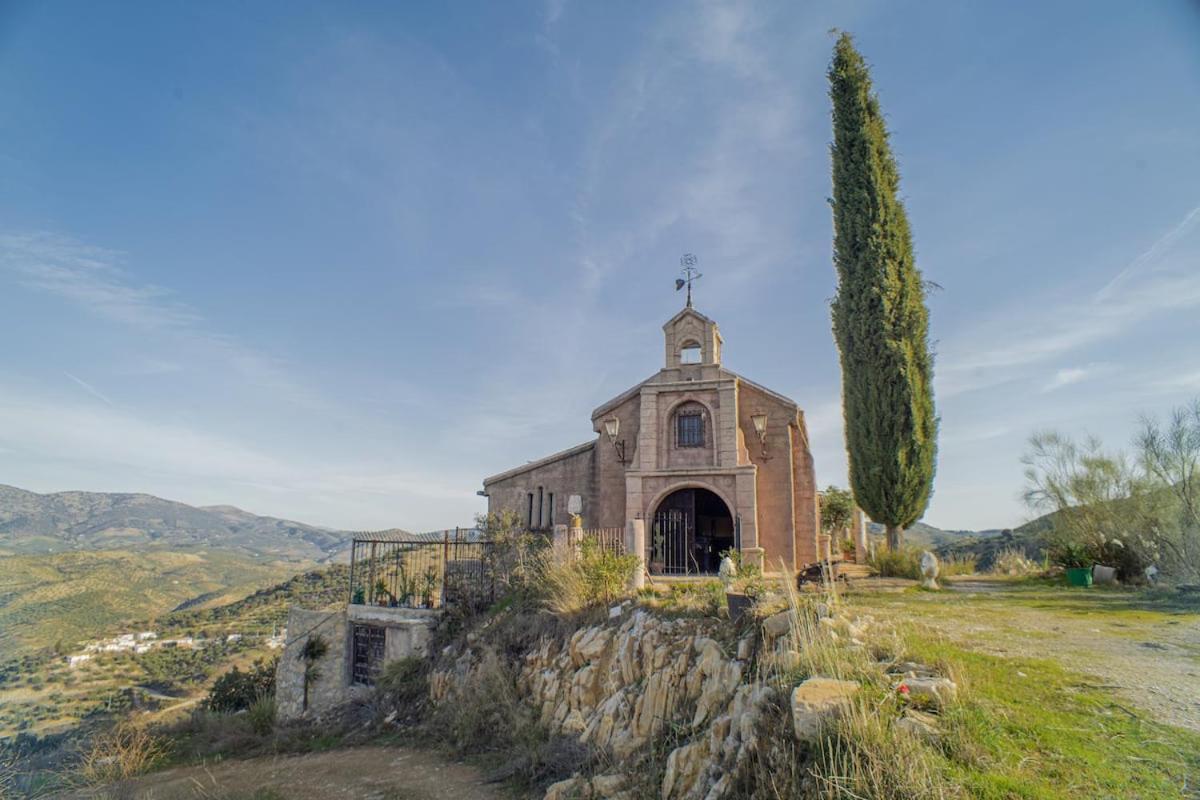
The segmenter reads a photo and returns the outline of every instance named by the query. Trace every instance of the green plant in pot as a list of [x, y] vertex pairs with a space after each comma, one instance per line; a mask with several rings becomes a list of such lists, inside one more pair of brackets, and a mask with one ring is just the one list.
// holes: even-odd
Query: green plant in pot
[[1092, 585], [1092, 566], [1094, 559], [1090, 549], [1085, 545], [1075, 542], [1066, 542], [1055, 547], [1050, 554], [1052, 562], [1061, 567], [1065, 570], [1068, 583], [1073, 586], [1087, 587]]
[[652, 541], [652, 549], [649, 567], [650, 572], [656, 574], [661, 574], [665, 568], [666, 543], [665, 536], [660, 527], [656, 525], [654, 531]]

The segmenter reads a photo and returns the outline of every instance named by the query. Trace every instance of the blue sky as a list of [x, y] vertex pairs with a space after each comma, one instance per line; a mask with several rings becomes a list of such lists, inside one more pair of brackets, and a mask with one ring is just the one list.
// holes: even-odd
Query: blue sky
[[1200, 19], [1195, 3], [383, 3], [26, 3], [0, 2], [0, 481], [35, 490], [144, 491], [196, 504], [224, 503], [334, 527], [425, 529], [469, 521], [483, 476], [590, 438], [589, 410], [660, 367], [660, 325], [682, 305], [672, 286], [683, 251], [701, 258], [695, 305], [722, 325], [725, 365], [797, 400], [806, 410], [821, 484], [845, 483], [837, 361], [830, 331], [829, 109], [824, 75], [836, 28], [852, 31], [870, 63], [892, 131], [921, 269], [943, 288], [930, 296], [942, 438], [930, 523], [951, 528], [1010, 526], [1022, 522], [1020, 456], [1030, 432], [1049, 427], [1126, 446], [1141, 412], [1160, 413], [1200, 393]]

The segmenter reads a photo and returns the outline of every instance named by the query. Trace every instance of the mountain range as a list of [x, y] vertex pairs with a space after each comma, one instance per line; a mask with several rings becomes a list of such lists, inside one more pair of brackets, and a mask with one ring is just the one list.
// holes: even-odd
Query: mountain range
[[0, 484], [0, 555], [38, 554], [77, 551], [164, 549], [179, 550], [217, 549], [241, 554], [257, 561], [289, 561], [324, 562], [338, 558], [347, 548], [351, 533], [265, 516], [256, 515], [228, 505], [196, 507], [146, 494], [105, 493], [74, 491], [40, 494]]

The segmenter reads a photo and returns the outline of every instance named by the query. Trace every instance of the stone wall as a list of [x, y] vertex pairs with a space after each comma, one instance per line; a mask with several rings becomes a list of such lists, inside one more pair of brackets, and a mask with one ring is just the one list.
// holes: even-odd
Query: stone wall
[[[597, 526], [601, 507], [594, 483], [596, 443], [592, 442], [485, 480], [484, 486], [488, 496], [488, 512], [515, 511], [523, 525], [527, 522], [529, 493], [534, 494], [534, 528], [551, 528], [555, 525], [569, 523], [568, 499], [571, 494], [579, 494], [583, 502], [583, 515], [588, 526]], [[538, 516], [538, 488], [542, 489], [543, 511], [540, 520]], [[548, 506], [550, 494], [554, 495], [552, 514]]]
[[[353, 605], [336, 611], [310, 611], [294, 607], [288, 609], [288, 640], [278, 662], [276, 673], [276, 714], [284, 721], [305, 717], [318, 718], [368, 691], [369, 687], [353, 685], [351, 673], [352, 625], [367, 624], [384, 628], [384, 663], [412, 656], [426, 656], [433, 628], [441, 612], [436, 610], [373, 607]], [[319, 634], [328, 646], [326, 654], [315, 664], [318, 675], [309, 685], [307, 712], [304, 707], [304, 661], [302, 654], [306, 641]]]
[[[288, 614], [287, 629], [289, 637], [277, 664], [276, 677], [276, 705], [278, 718], [286, 721], [304, 716], [319, 717], [350, 699], [348, 667], [349, 663], [348, 620], [344, 610], [330, 612], [312, 611], [291, 607]], [[305, 662], [301, 655], [308, 639], [320, 635], [328, 646], [326, 655], [315, 664], [319, 676], [309, 684], [307, 713], [303, 707]]]

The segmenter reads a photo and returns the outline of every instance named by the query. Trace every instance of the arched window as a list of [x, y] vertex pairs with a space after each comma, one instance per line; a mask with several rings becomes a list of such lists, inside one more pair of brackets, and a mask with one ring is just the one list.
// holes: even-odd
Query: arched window
[[701, 344], [693, 340], [687, 340], [682, 345], [680, 351], [680, 364], [701, 364], [702, 356]]
[[688, 402], [679, 407], [675, 414], [676, 446], [680, 448], [699, 447], [704, 447], [706, 443], [706, 413], [704, 407], [698, 403]]

